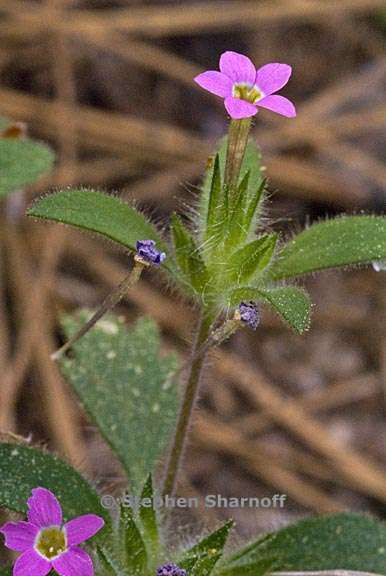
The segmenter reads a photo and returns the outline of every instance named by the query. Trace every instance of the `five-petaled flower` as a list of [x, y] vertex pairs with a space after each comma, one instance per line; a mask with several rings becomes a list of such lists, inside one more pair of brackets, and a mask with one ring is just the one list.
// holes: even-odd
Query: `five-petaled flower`
[[289, 65], [280, 63], [269, 63], [256, 70], [255, 66], [247, 56], [231, 51], [227, 51], [220, 56], [220, 71], [207, 71], [199, 75], [194, 79], [200, 86], [208, 91], [225, 99], [224, 104], [230, 116], [234, 119], [248, 118], [255, 115], [258, 111], [258, 107], [263, 107], [287, 117], [296, 117], [296, 110], [294, 104], [285, 97], [273, 94], [286, 85], [291, 75], [292, 70]]
[[136, 245], [137, 257], [146, 262], [159, 266], [163, 261], [166, 257], [166, 254], [164, 252], [160, 252], [155, 248], [155, 244], [156, 244], [154, 240], [137, 240]]
[[5, 545], [12, 550], [22, 552], [14, 564], [13, 576], [45, 576], [53, 569], [62, 576], [92, 576], [94, 572], [92, 561], [89, 555], [78, 545], [96, 534], [104, 526], [104, 520], [99, 516], [92, 514], [81, 515], [62, 525], [62, 509], [55, 495], [47, 489], [38, 487], [32, 490], [32, 496], [27, 500], [28, 510], [27, 515], [28, 521], [8, 522], [0, 528], [0, 532], [5, 536]]
[[257, 306], [252, 300], [248, 302], [241, 302], [239, 306], [238, 311], [239, 317], [242, 322], [246, 324], [254, 330], [256, 330], [258, 325], [260, 321], [260, 318]]

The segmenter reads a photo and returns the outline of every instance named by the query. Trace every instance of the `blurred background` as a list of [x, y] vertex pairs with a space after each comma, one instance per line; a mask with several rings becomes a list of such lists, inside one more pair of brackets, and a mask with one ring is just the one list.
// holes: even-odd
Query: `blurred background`
[[[173, 210], [183, 210], [186, 202], [196, 201], [201, 172], [217, 138], [225, 132], [228, 123], [221, 100], [204, 92], [191, 80], [199, 71], [217, 68], [219, 54], [228, 49], [247, 53], [257, 66], [278, 60], [292, 65], [295, 73], [283, 93], [297, 103], [298, 117], [292, 121], [261, 110], [252, 131], [262, 150], [271, 193], [269, 206], [271, 227], [288, 234], [319, 218], [342, 213], [382, 213], [385, 208], [386, 173], [386, 9], [384, 0], [207, 0], [203, 1], [79, 0], [0, 0], [0, 115], [27, 123], [29, 135], [52, 144], [58, 158], [55, 172], [36, 186], [12, 195], [0, 205], [0, 430], [27, 436], [54, 449], [94, 479], [103, 489], [119, 490], [124, 481], [109, 452], [83, 414], [49, 355], [60, 342], [58, 316], [81, 306], [95, 307], [126, 273], [128, 258], [115, 246], [65, 227], [37, 224], [24, 218], [25, 207], [38, 195], [59, 187], [83, 185], [117, 193], [128, 202], [134, 199], [162, 228]], [[281, 492], [288, 496], [284, 509], [197, 510], [198, 521], [207, 525], [214, 517], [233, 515], [240, 536], [271, 529], [305, 515], [349, 509], [386, 517], [386, 353], [385, 326], [386, 314], [385, 273], [370, 268], [325, 274], [305, 280], [315, 304], [311, 331], [302, 337], [293, 334], [265, 309], [257, 333], [244, 331], [214, 355], [209, 363], [180, 490], [181, 495], [268, 496]], [[148, 273], [138, 289], [130, 293], [120, 309], [129, 321], [148, 313], [161, 325], [165, 349], [174, 348], [185, 354], [196, 314], [161, 286], [156, 275]]]

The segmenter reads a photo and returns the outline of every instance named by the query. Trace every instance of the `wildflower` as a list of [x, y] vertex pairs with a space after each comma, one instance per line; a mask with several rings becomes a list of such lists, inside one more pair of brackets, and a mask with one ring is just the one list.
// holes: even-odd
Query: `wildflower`
[[161, 264], [166, 257], [166, 254], [155, 249], [155, 241], [151, 240], [140, 240], [136, 242], [137, 257], [147, 263], [151, 263], [157, 266]]
[[186, 570], [185, 570], [181, 568], [177, 565], [172, 563], [168, 563], [168, 564], [161, 565], [157, 570], [156, 576], [186, 576]]
[[240, 320], [246, 324], [254, 330], [256, 330], [258, 325], [260, 321], [260, 318], [257, 306], [254, 302], [250, 301], [251, 302], [241, 302], [239, 306], [238, 310], [236, 314]]
[[231, 51], [227, 51], [220, 56], [220, 71], [207, 71], [194, 78], [195, 82], [208, 91], [223, 98], [225, 107], [229, 114], [234, 119], [248, 118], [255, 115], [258, 111], [258, 107], [262, 107], [287, 117], [296, 117], [296, 110], [294, 104], [283, 96], [274, 94], [288, 83], [292, 70], [290, 65], [279, 63], [269, 63], [256, 70], [255, 66], [247, 56]]
[[99, 516], [92, 514], [79, 516], [62, 525], [62, 509], [54, 494], [47, 489], [39, 487], [32, 490], [32, 496], [27, 500], [28, 510], [27, 515], [28, 521], [8, 522], [0, 528], [0, 532], [5, 536], [5, 545], [12, 550], [22, 552], [14, 564], [13, 576], [45, 576], [53, 569], [62, 576], [93, 576], [93, 565], [90, 556], [82, 549], [78, 545], [96, 534], [104, 526], [104, 520]]

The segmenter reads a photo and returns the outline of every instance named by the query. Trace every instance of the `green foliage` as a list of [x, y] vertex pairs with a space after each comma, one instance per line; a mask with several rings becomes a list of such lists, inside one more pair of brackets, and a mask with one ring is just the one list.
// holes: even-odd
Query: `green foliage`
[[10, 193], [20, 189], [27, 185], [35, 183], [40, 177], [52, 169], [54, 161], [54, 154], [47, 146], [29, 139], [22, 139], [0, 138], [0, 198], [5, 196]]
[[141, 502], [151, 502], [152, 506], [140, 506], [139, 515], [143, 530], [143, 536], [149, 552], [149, 557], [158, 552], [160, 545], [157, 516], [156, 509], [154, 505], [154, 498], [152, 478], [150, 474], [144, 486], [141, 496]]
[[233, 525], [233, 521], [229, 521], [217, 530], [204, 538], [191, 548], [185, 552], [181, 558], [177, 562], [180, 567], [185, 569], [189, 572], [189, 576], [206, 576], [211, 572], [222, 555], [230, 531]]
[[369, 216], [345, 216], [314, 224], [296, 236], [282, 248], [268, 273], [270, 279], [277, 280], [289, 278], [329, 268], [368, 263], [374, 260], [381, 260], [386, 258], [386, 218]]
[[311, 308], [311, 302], [309, 296], [305, 290], [297, 287], [291, 286], [272, 288], [261, 287], [257, 288], [245, 286], [237, 289], [231, 293], [230, 300], [230, 305], [236, 305], [243, 300], [253, 300], [262, 301], [270, 305], [281, 317], [285, 321], [297, 332], [301, 334], [309, 328]]
[[140, 531], [135, 521], [132, 509], [127, 506], [121, 506], [120, 513], [120, 524], [119, 529], [121, 536], [121, 541], [123, 546], [124, 560], [124, 564], [128, 569], [129, 573], [136, 574], [143, 574], [146, 570], [148, 558], [146, 547]]
[[[176, 357], [169, 355], [159, 356], [160, 341], [157, 326], [149, 319], [141, 319], [135, 326], [128, 329], [118, 318], [112, 315], [107, 315], [95, 325], [94, 329], [89, 332], [74, 345], [75, 359], [64, 358], [61, 365], [66, 376], [78, 395], [85, 409], [114, 451], [127, 472], [134, 489], [142, 485], [148, 474], [153, 468], [165, 446], [175, 421], [177, 409], [177, 394], [170, 375], [176, 370]], [[63, 323], [66, 334], [69, 338], [76, 331], [86, 318], [84, 312], [79, 319], [67, 317]]]
[[310, 518], [302, 521], [264, 537], [227, 559], [226, 566], [235, 568], [244, 566], [255, 561], [259, 562], [272, 560], [276, 571], [351, 570], [386, 574], [386, 525], [382, 522], [369, 517], [346, 513]]
[[162, 562], [162, 553], [158, 533], [158, 525], [154, 506], [148, 504], [153, 504], [153, 491], [151, 475], [149, 476], [142, 491], [139, 510], [135, 511], [129, 506], [130, 502], [124, 498], [119, 508], [119, 517], [118, 522], [110, 538], [103, 543], [98, 549], [98, 555], [105, 573], [113, 576], [154, 574], [157, 567]]
[[171, 227], [176, 259], [178, 265], [185, 276], [187, 285], [192, 287], [199, 292], [203, 290], [208, 279], [205, 265], [192, 235], [182, 223], [180, 219], [177, 215], [172, 215]]
[[235, 566], [231, 565], [229, 566], [225, 563], [220, 568], [216, 568], [216, 576], [263, 576], [273, 571], [275, 567], [274, 561], [270, 559], [264, 560], [257, 560], [243, 564], [239, 564]]
[[106, 523], [110, 524], [110, 518], [105, 509], [101, 506], [99, 496], [83, 477], [69, 465], [55, 456], [31, 447], [12, 443], [0, 443], [0, 506], [21, 513], [27, 513], [27, 500], [31, 495], [32, 489], [40, 486], [51, 490], [58, 498], [63, 509], [64, 518], [67, 520], [79, 515], [92, 512], [104, 517]]
[[140, 213], [136, 209], [113, 196], [96, 191], [84, 189], [76, 189], [57, 192], [38, 199], [28, 211], [28, 216], [55, 221], [98, 233], [122, 245], [130, 250], [135, 250], [136, 240], [151, 239], [156, 241], [158, 249], [166, 251], [166, 247], [153, 225]]
[[[223, 138], [220, 143], [217, 156], [214, 162], [210, 164], [206, 171], [202, 187], [202, 191], [200, 199], [200, 223], [199, 227], [202, 232], [202, 240], [210, 238], [212, 230], [216, 237], [216, 231], [224, 224], [224, 208], [229, 209], [225, 190], [219, 190], [219, 186], [224, 180], [225, 166], [227, 146], [227, 138]], [[246, 205], [250, 208], [255, 204], [252, 217], [249, 221], [248, 236], [248, 240], [252, 239], [255, 226], [256, 226], [259, 213], [259, 205], [263, 198], [263, 179], [261, 163], [261, 154], [252, 138], [248, 143], [240, 172], [239, 183], [240, 187], [247, 184], [244, 194], [245, 200], [238, 202], [238, 207], [239, 213], [243, 212]], [[206, 234], [206, 225], [210, 223], [210, 232]], [[232, 220], [228, 214], [227, 222]]]
[[230, 256], [227, 266], [227, 280], [232, 283], [242, 284], [248, 281], [255, 275], [263, 270], [269, 263], [272, 257], [277, 239], [277, 234], [272, 234], [263, 236], [245, 245]]
[[4, 566], [0, 565], [0, 576], [11, 576], [12, 572], [12, 566]]

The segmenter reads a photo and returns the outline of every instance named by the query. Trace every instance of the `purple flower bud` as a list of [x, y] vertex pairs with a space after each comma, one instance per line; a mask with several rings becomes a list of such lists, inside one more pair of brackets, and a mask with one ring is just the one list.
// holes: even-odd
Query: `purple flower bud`
[[260, 317], [257, 306], [254, 302], [250, 301], [251, 302], [241, 302], [239, 306], [239, 312], [241, 321], [247, 324], [254, 330], [256, 330], [258, 325], [260, 321]]
[[136, 243], [137, 256], [149, 263], [159, 266], [163, 261], [166, 257], [166, 254], [158, 251], [155, 247], [155, 240], [138, 240]]
[[157, 576], [186, 576], [186, 570], [185, 570], [181, 568], [177, 565], [172, 563], [168, 563], [168, 564], [161, 565], [157, 570]]

